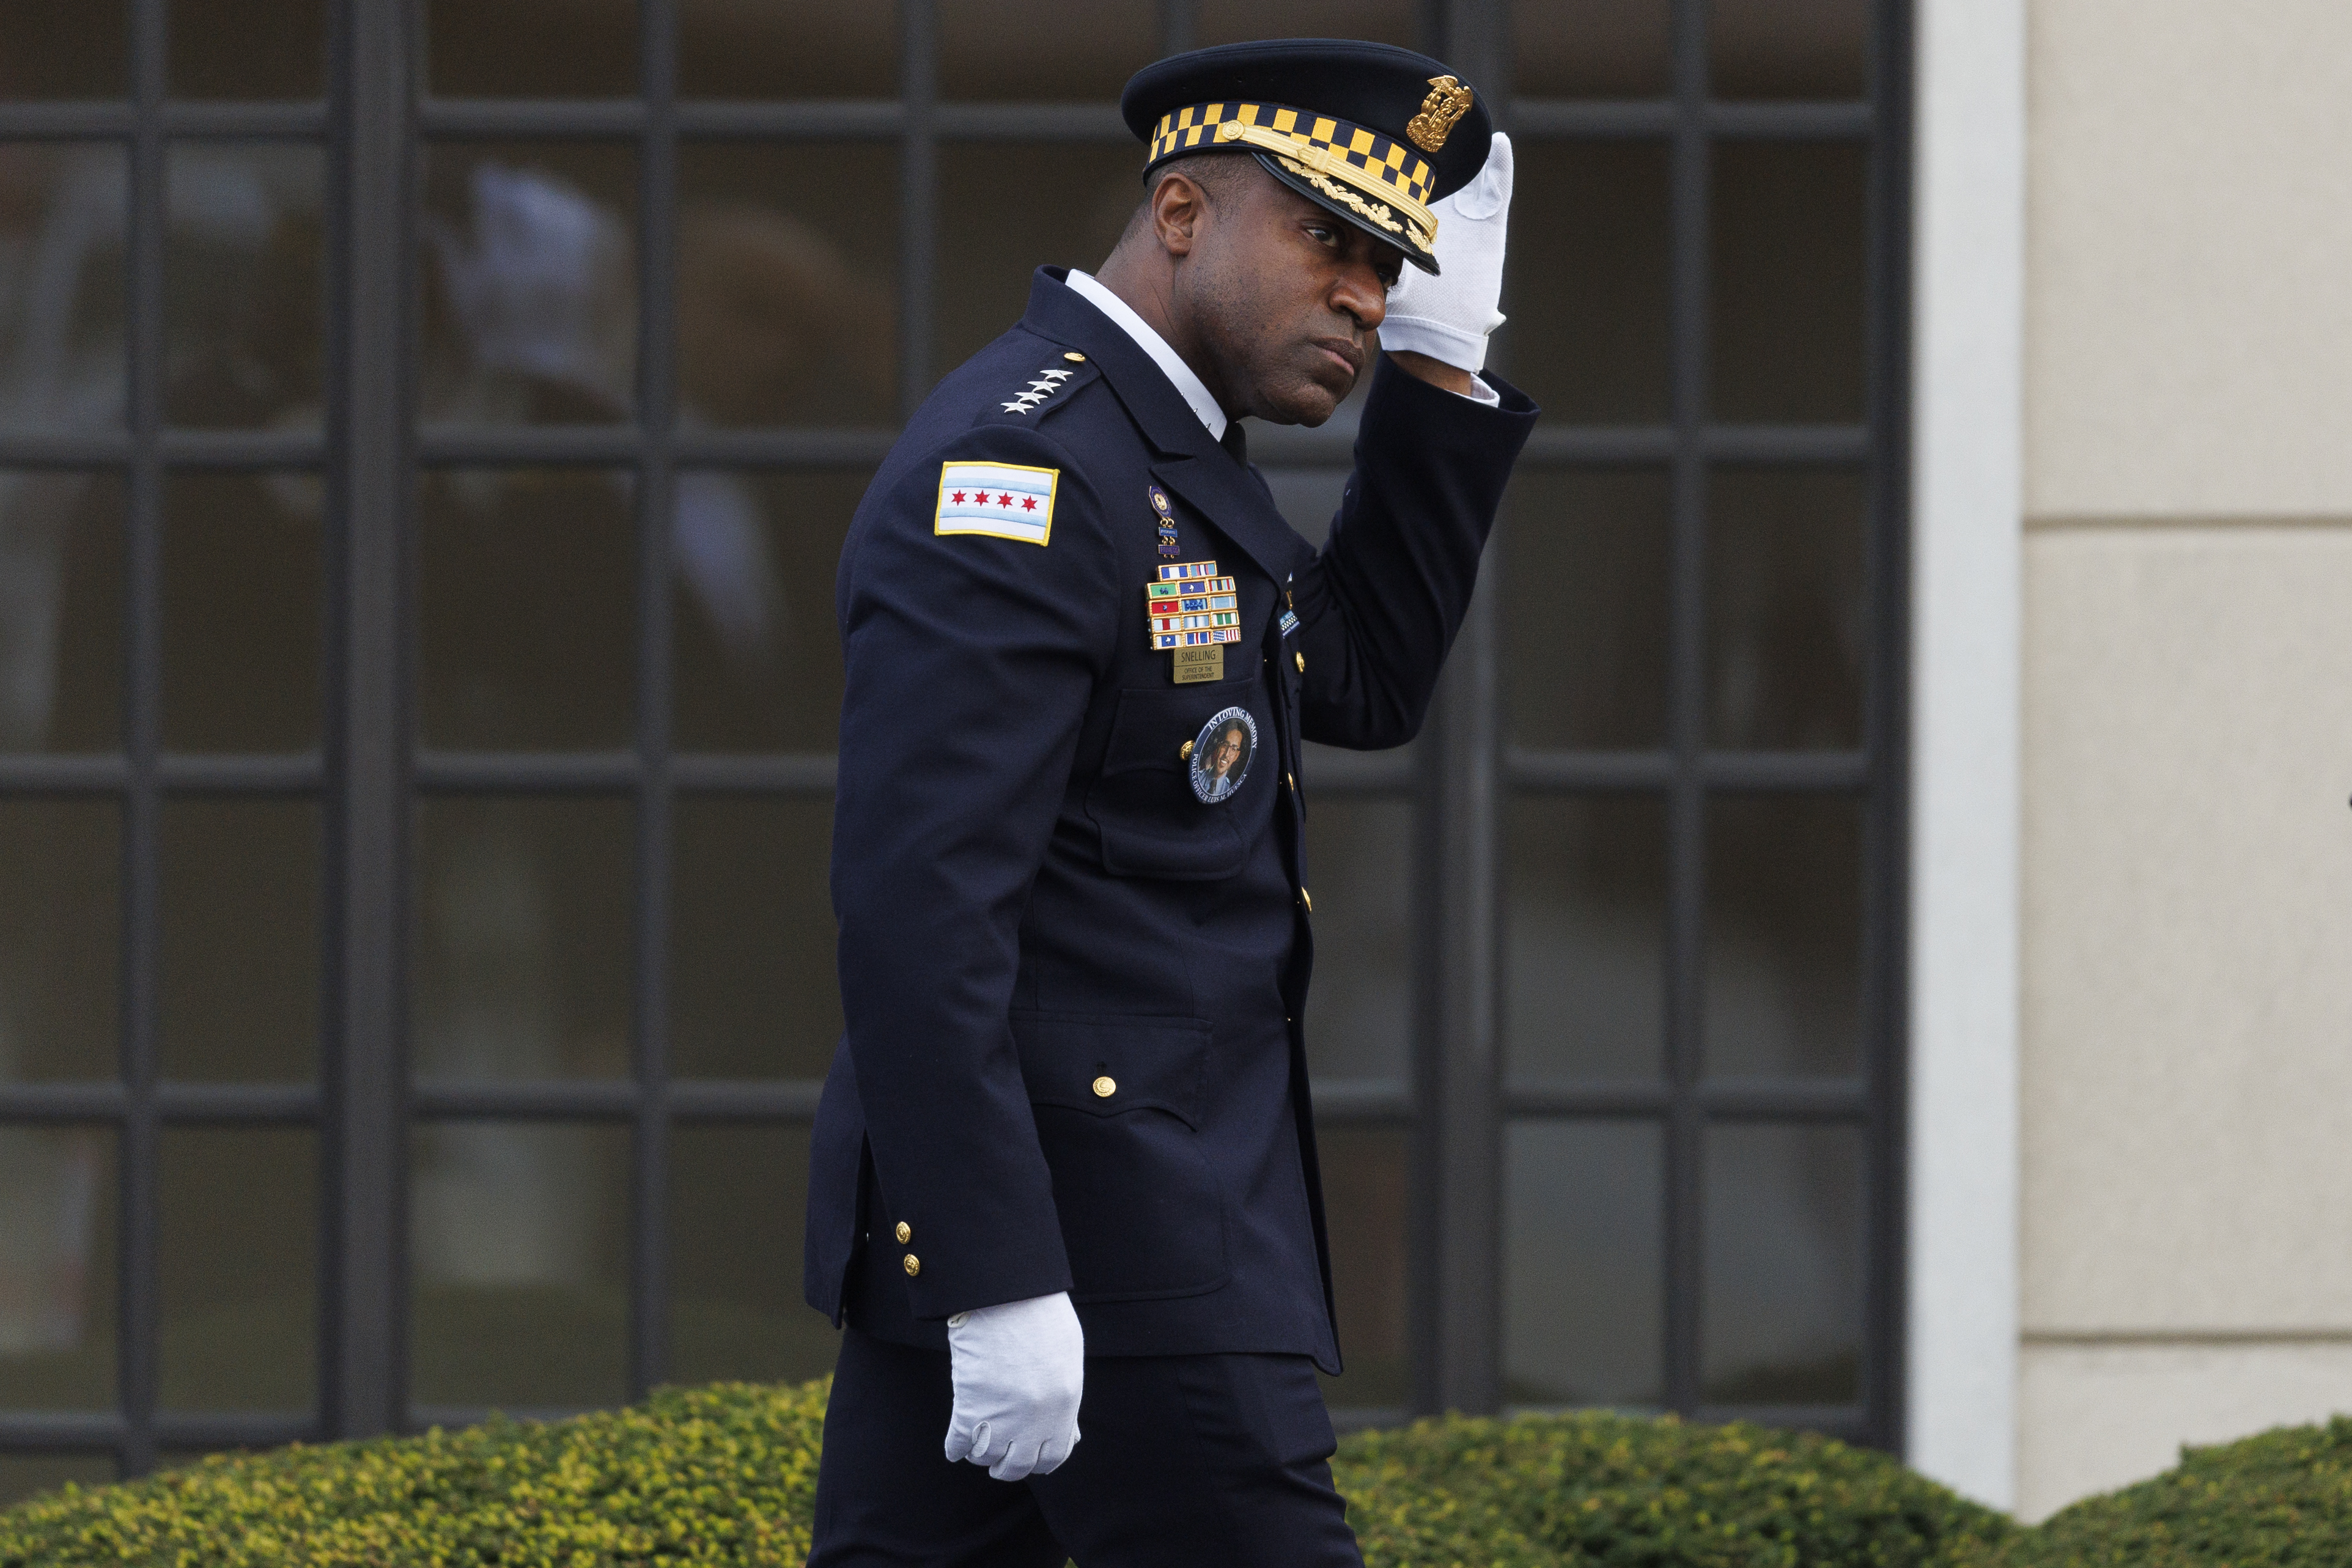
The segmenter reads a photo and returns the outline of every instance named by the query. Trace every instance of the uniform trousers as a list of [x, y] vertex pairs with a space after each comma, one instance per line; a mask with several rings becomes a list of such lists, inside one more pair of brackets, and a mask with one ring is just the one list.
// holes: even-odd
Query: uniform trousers
[[947, 1353], [895, 1344], [850, 1329], [845, 1331], [824, 1425], [811, 1568], [1061, 1568], [1066, 1557], [1082, 1568], [1361, 1568], [1362, 1562], [1327, 1463], [1337, 1444], [1310, 1360], [1299, 1355], [1244, 1354], [1088, 1358], [1074, 1455], [1053, 1473], [1019, 1482], [995, 1481], [982, 1467], [942, 1458], [953, 1398]]

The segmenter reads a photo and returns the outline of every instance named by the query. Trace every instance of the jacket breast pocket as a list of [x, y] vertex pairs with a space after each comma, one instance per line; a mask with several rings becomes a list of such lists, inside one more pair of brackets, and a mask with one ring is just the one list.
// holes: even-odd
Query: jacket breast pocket
[[1098, 832], [1103, 869], [1116, 876], [1186, 881], [1223, 881], [1244, 869], [1249, 847], [1233, 802], [1204, 804], [1193, 793], [1182, 748], [1215, 714], [1229, 706], [1252, 706], [1253, 679], [1164, 689], [1129, 689], [1121, 691], [1101, 768], [1086, 793], [1086, 812]]
[[1227, 1281], [1225, 1194], [1202, 1147], [1200, 1126], [1210, 1064], [1211, 1024], [1190, 1019], [1014, 1012], [1010, 1019], [1043, 1154], [1048, 1166], [1073, 1280], [1073, 1299], [1084, 1302], [1179, 1297], [1215, 1291]]

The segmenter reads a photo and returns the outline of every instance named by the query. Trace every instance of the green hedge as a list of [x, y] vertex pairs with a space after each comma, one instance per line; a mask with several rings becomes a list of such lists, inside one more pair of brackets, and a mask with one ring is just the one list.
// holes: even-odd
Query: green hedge
[[2001, 1568], [2342, 1568], [2352, 1562], [2352, 1417], [2337, 1416], [2325, 1426], [2277, 1429], [2226, 1445], [2184, 1450], [2182, 1464], [2146, 1482], [2074, 1504], [2021, 1536], [2007, 1556], [1988, 1561]]
[[1958, 1564], [1962, 1546], [1992, 1547], [2016, 1531], [2003, 1516], [1969, 1502], [1878, 1453], [1822, 1438], [1744, 1426], [1702, 1427], [1594, 1413], [1505, 1421], [1451, 1418], [1349, 1437], [1333, 1467], [1370, 1568], [1808, 1568], [1830, 1564], [1895, 1568]]
[[553, 1424], [495, 1422], [467, 1430], [208, 1458], [197, 1466], [121, 1486], [65, 1490], [0, 1513], [0, 1563], [8, 1568], [599, 1568], [610, 1564], [802, 1564], [806, 1554], [826, 1384], [788, 1387], [732, 1385], [658, 1394], [646, 1405]]
[[[2075, 1505], [2040, 1528], [2025, 1531], [1873, 1453], [1811, 1436], [1588, 1414], [1500, 1421], [1450, 1418], [1348, 1437], [1334, 1466], [1370, 1568], [2333, 1568], [2352, 1560], [2352, 1419], [2189, 1453], [2180, 1468], [2144, 1485]], [[0, 1568], [650, 1568], [650, 1564], [803, 1564], [826, 1384], [785, 1387], [735, 1385], [663, 1392], [643, 1406], [555, 1424], [498, 1422], [464, 1431], [224, 1458], [122, 1486], [64, 1490], [0, 1512]]]

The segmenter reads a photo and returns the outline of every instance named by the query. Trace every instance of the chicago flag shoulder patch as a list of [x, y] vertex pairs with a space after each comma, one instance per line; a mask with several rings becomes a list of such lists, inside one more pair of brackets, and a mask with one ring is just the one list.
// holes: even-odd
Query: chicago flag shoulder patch
[[943, 465], [934, 528], [937, 535], [981, 535], [1048, 545], [1059, 469], [990, 463], [946, 462]]

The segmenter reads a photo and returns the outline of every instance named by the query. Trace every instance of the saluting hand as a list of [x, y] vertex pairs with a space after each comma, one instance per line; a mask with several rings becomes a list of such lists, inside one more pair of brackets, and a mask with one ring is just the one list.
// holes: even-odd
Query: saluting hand
[[1512, 146], [1507, 135], [1497, 132], [1492, 136], [1488, 157], [1479, 174], [1463, 188], [1431, 207], [1439, 224], [1434, 246], [1440, 276], [1408, 266], [1387, 297], [1387, 313], [1378, 333], [1383, 349], [1391, 353], [1414, 352], [1474, 373], [1483, 368], [1489, 334], [1506, 319], [1498, 308], [1514, 168]]
[[1012, 1481], [1051, 1472], [1066, 1460], [1080, 1437], [1076, 1422], [1084, 1382], [1084, 1334], [1067, 1293], [1059, 1293], [960, 1312], [947, 1319], [954, 1402], [944, 1450], [949, 1461], [967, 1460], [985, 1467], [995, 1479]]

